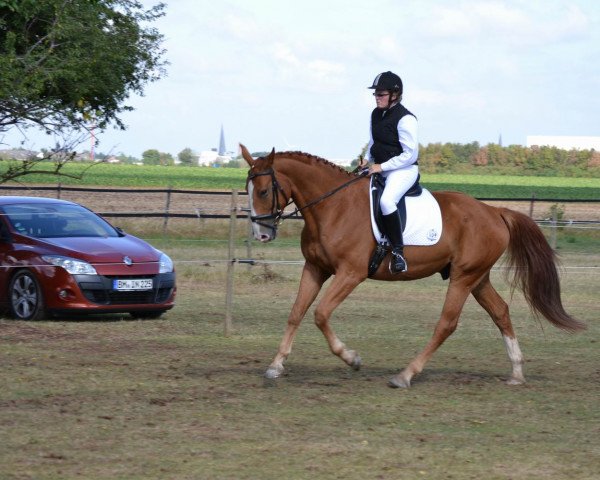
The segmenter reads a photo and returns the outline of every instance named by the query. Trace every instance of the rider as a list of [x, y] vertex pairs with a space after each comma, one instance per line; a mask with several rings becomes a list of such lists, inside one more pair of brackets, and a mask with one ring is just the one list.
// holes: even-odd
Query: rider
[[392, 257], [389, 267], [390, 273], [395, 274], [407, 271], [407, 266], [403, 250], [403, 228], [397, 204], [403, 196], [418, 179], [418, 155], [417, 118], [401, 104], [403, 89], [402, 78], [390, 71], [377, 75], [369, 89], [373, 89], [376, 102], [376, 107], [371, 114], [370, 129], [370, 140], [361, 166], [366, 166], [369, 160], [374, 162], [369, 168], [369, 175], [380, 173], [386, 178], [386, 185], [380, 200], [385, 232], [392, 247]]

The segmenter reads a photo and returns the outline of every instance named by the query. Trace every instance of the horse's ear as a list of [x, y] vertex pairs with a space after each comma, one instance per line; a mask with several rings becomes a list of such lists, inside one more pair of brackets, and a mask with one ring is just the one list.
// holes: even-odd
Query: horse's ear
[[267, 166], [271, 166], [273, 162], [275, 154], [275, 149], [273, 146], [272, 150], [266, 158], [265, 156], [266, 164]]
[[247, 149], [244, 145], [240, 143], [241, 152], [242, 156], [246, 161], [249, 165], [251, 167], [253, 166], [255, 161], [254, 160], [251, 155]]

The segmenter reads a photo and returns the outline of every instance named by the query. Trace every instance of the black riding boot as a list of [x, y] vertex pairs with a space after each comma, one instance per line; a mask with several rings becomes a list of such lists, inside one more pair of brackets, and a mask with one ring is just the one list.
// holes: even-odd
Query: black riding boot
[[383, 215], [384, 226], [386, 235], [392, 246], [392, 258], [389, 267], [390, 273], [395, 274], [407, 271], [407, 264], [404, 258], [403, 246], [402, 224], [399, 211], [397, 210], [388, 215]]

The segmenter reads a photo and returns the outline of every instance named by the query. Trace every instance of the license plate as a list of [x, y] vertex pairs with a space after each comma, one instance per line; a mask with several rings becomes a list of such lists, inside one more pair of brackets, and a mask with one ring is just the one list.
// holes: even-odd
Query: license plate
[[114, 279], [113, 282], [113, 289], [121, 291], [132, 291], [149, 290], [153, 288], [153, 279]]

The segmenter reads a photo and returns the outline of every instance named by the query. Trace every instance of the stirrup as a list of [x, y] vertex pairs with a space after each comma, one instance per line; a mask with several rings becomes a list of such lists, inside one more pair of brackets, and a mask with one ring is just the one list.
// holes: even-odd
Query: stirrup
[[392, 256], [390, 260], [389, 266], [389, 270], [391, 274], [396, 274], [406, 272], [408, 268], [405, 260], [402, 253], [392, 251]]

